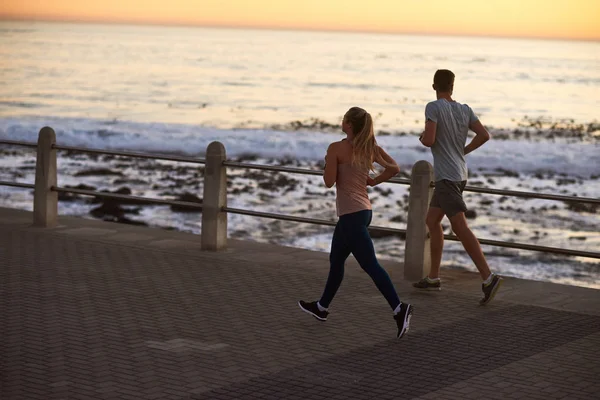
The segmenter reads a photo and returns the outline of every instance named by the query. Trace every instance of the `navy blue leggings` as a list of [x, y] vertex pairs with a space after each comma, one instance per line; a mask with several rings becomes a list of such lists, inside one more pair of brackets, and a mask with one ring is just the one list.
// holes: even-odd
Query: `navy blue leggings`
[[328, 308], [341, 284], [344, 274], [344, 264], [351, 252], [364, 271], [370, 276], [393, 310], [400, 304], [400, 300], [388, 274], [377, 261], [372, 240], [367, 229], [372, 219], [372, 210], [364, 210], [358, 212], [342, 215], [337, 222], [332, 240], [330, 256], [330, 270], [324, 292], [319, 302], [321, 306]]

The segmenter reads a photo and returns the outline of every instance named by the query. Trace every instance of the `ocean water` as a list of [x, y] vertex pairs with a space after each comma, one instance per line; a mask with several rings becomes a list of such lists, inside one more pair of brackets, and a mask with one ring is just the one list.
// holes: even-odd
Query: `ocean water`
[[[413, 162], [432, 159], [428, 151], [416, 139], [424, 124], [424, 104], [436, 98], [431, 86], [434, 70], [447, 67], [456, 73], [454, 99], [469, 104], [491, 132], [494, 140], [467, 157], [472, 185], [600, 198], [600, 43], [559, 41], [342, 33], [17, 22], [0, 22], [0, 139], [35, 141], [41, 126], [53, 126], [60, 144], [201, 156], [211, 140], [224, 142], [229, 158], [244, 158], [260, 162], [318, 168], [329, 143], [341, 138], [338, 126], [345, 110], [358, 104], [373, 114], [379, 141], [409, 175]], [[517, 199], [467, 193], [466, 201], [478, 216], [469, 223], [480, 237], [594, 251], [600, 250], [600, 210], [594, 207], [579, 208], [563, 202]], [[173, 198], [186, 191], [201, 196], [202, 184], [196, 167], [61, 154], [59, 184], [85, 184], [109, 191], [124, 186], [139, 195]], [[326, 191], [317, 177], [290, 176], [282, 181], [279, 173], [254, 177], [233, 169], [230, 203], [237, 207], [334, 219], [333, 191]], [[594, 260], [486, 247], [492, 267], [510, 275], [600, 288], [600, 265]], [[234, 237], [329, 251], [330, 229], [231, 215], [229, 233]], [[405, 228], [406, 186], [386, 185], [372, 193], [376, 225]], [[166, 207], [147, 207], [132, 211], [132, 218], [149, 224], [197, 232], [201, 229], [199, 214], [177, 213]], [[0, 147], [0, 179], [32, 182], [31, 152]], [[31, 192], [0, 186], [0, 205], [31, 209]], [[376, 247], [381, 257], [402, 258], [404, 243], [397, 238], [377, 238]], [[473, 269], [470, 261], [457, 243], [448, 243], [443, 265]], [[88, 217], [94, 205], [83, 199], [61, 202], [61, 212]], [[115, 175], [81, 174], [94, 168], [110, 168]], [[280, 183], [269, 186], [264, 182], [270, 179]]]

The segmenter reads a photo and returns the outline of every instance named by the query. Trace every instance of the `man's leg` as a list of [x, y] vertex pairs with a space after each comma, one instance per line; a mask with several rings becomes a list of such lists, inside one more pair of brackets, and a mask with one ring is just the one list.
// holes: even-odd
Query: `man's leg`
[[444, 216], [444, 213], [442, 209], [437, 207], [430, 207], [426, 218], [426, 222], [430, 235], [431, 266], [431, 268], [428, 277], [432, 279], [439, 278], [439, 274], [443, 249], [444, 241], [443, 229], [441, 223]]
[[[464, 212], [460, 212], [449, 218], [452, 226], [452, 229], [461, 242], [474, 263], [484, 281], [488, 279], [491, 273], [479, 242], [468, 226]], [[432, 236], [432, 250], [433, 248], [433, 234]], [[433, 254], [432, 256], [432, 270], [433, 268]]]

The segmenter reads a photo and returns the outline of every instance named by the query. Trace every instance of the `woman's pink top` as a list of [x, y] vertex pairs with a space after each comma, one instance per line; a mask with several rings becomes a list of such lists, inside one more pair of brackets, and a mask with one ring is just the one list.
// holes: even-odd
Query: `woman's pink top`
[[337, 165], [336, 192], [336, 201], [337, 215], [340, 216], [364, 210], [371, 210], [371, 203], [367, 191], [367, 183], [368, 171], [362, 171], [350, 163], [345, 163]]

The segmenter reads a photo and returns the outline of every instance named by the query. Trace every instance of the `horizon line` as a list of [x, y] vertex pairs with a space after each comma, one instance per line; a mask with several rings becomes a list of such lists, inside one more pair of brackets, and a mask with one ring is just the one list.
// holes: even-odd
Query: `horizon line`
[[441, 37], [445, 36], [471, 38], [511, 39], [524, 40], [565, 41], [588, 42], [600, 42], [600, 37], [583, 38], [579, 37], [541, 36], [522, 36], [518, 35], [451, 33], [432, 33], [409, 31], [383, 31], [372, 29], [366, 29], [352, 30], [341, 28], [312, 28], [296, 26], [292, 27], [269, 26], [253, 25], [234, 25], [211, 23], [194, 23], [188, 22], [176, 23], [172, 22], [117, 20], [88, 19], [68, 18], [37, 17], [4, 15], [0, 14], [0, 21], [19, 22], [35, 22], [81, 24], [108, 25], [122, 25], [145, 26], [201, 28], [249, 30], [291, 31], [304, 32], [339, 33], [362, 34], [398, 35], [413, 36], [434, 36]]

